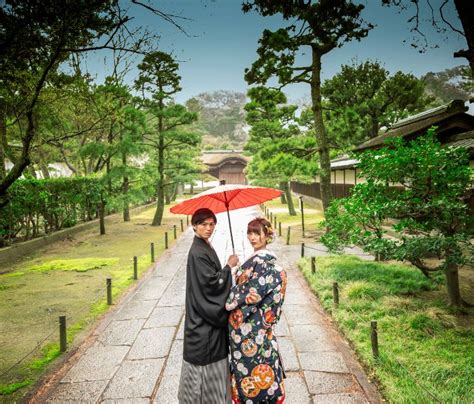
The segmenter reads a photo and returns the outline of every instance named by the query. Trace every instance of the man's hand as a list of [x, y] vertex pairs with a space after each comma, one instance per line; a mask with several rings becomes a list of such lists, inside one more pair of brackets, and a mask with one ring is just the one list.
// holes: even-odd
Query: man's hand
[[232, 255], [228, 257], [227, 265], [232, 268], [239, 265], [239, 259], [237, 255]]

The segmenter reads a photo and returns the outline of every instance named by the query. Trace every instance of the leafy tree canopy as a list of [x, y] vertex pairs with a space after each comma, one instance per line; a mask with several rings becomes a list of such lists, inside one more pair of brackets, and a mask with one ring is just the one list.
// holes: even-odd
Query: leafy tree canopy
[[341, 71], [332, 78], [324, 82], [321, 90], [324, 98], [325, 117], [331, 141], [337, 147], [342, 149], [356, 145], [371, 138], [378, 136], [379, 130], [382, 126], [390, 127], [393, 123], [407, 116], [425, 110], [430, 100], [424, 93], [424, 82], [411, 74], [406, 74], [400, 71], [392, 75], [378, 62], [366, 61], [342, 66]]

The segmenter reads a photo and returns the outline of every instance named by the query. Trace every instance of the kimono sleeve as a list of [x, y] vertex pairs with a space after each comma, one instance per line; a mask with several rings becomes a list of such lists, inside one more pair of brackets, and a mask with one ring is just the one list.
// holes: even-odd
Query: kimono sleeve
[[233, 286], [226, 303], [226, 310], [231, 311], [238, 307], [244, 309], [244, 317], [256, 311], [256, 308], [261, 302], [277, 285], [275, 282], [275, 277], [272, 275], [273, 271], [273, 264], [269, 263], [260, 257], [255, 256], [252, 263], [254, 276], [246, 282]]
[[190, 256], [190, 263], [193, 267], [193, 271], [195, 275], [196, 285], [194, 306], [201, 316], [201, 317], [214, 326], [219, 327], [224, 327], [227, 323], [227, 313], [225, 309], [225, 303], [231, 284], [231, 278], [230, 269], [227, 265], [221, 270], [217, 269], [208, 255], [204, 254]]
[[263, 327], [267, 329], [271, 327], [278, 322], [281, 315], [281, 309], [283, 302], [285, 293], [286, 285], [286, 272], [282, 271], [275, 271], [274, 275], [276, 279], [275, 280], [275, 286], [270, 293], [265, 296], [260, 305], [258, 309], [260, 312], [262, 319], [262, 323]]

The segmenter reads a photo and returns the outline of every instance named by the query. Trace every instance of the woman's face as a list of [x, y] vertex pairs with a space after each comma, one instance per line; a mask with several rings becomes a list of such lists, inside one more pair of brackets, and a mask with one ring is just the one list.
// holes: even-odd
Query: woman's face
[[267, 243], [268, 237], [264, 234], [262, 230], [261, 229], [260, 234], [258, 234], [254, 232], [249, 232], [247, 235], [248, 239], [254, 250], [257, 250], [265, 248]]

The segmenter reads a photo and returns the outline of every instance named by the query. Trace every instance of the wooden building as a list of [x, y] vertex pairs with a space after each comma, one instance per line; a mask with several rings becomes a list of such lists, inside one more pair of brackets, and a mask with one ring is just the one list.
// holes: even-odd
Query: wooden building
[[249, 157], [243, 155], [241, 150], [213, 150], [211, 151], [204, 151], [202, 154], [202, 161], [208, 168], [207, 173], [220, 180], [225, 180], [227, 184], [247, 184], [247, 180], [245, 176], [244, 170], [249, 160]]
[[[353, 149], [356, 154], [369, 149], [375, 149], [383, 147], [387, 139], [395, 137], [402, 137], [408, 141], [412, 140], [426, 133], [429, 128], [436, 126], [437, 130], [436, 135], [441, 144], [452, 147], [466, 147], [470, 152], [470, 164], [474, 167], [474, 116], [466, 113], [468, 109], [462, 100], [454, 100], [448, 104], [422, 112], [399, 121], [378, 136], [363, 143]], [[359, 182], [363, 182], [364, 178], [357, 178], [357, 168], [358, 160], [352, 157], [345, 156], [331, 161], [331, 183], [332, 193], [335, 198], [349, 197], [352, 187]], [[319, 177], [311, 184], [292, 183], [292, 190], [298, 193], [320, 199]]]

